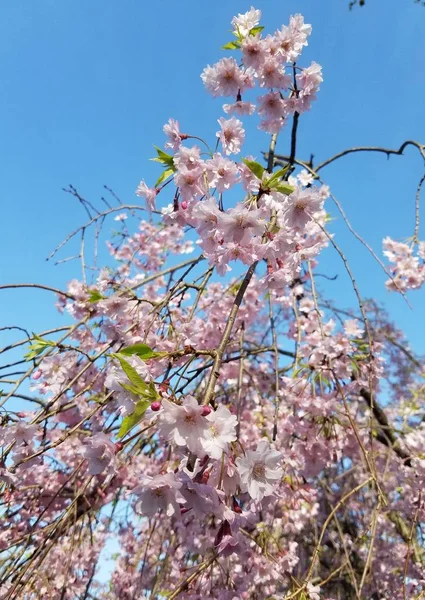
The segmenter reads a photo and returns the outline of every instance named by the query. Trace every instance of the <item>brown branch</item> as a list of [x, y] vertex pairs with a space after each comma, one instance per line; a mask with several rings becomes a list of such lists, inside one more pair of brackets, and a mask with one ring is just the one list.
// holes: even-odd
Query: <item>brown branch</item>
[[394, 431], [389, 422], [385, 412], [375, 399], [372, 400], [369, 391], [363, 388], [359, 391], [361, 396], [372, 410], [374, 417], [381, 427], [381, 431], [378, 431], [376, 438], [378, 441], [390, 448], [401, 458], [406, 466], [411, 467], [412, 465], [412, 458], [409, 452], [408, 452], [400, 445], [400, 441], [395, 435]]
[[207, 385], [202, 404], [207, 405], [209, 404], [213, 397], [216, 383], [219, 376], [219, 371], [221, 366], [224, 353], [232, 331], [234, 323], [247, 288], [251, 280], [258, 262], [257, 260], [249, 268], [239, 289], [233, 304], [221, 339], [216, 351], [216, 355], [214, 361], [212, 369]]
[[15, 284], [10, 284], [0, 285], [0, 290], [5, 289], [27, 288], [31, 288], [47, 290], [57, 294], [68, 298], [72, 300], [75, 300], [74, 296], [55, 288], [41, 284], [29, 283], [19, 283]]

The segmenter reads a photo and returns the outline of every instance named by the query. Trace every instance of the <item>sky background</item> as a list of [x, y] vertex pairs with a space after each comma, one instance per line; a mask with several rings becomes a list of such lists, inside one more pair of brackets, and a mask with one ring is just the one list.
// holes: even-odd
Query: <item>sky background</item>
[[[133, 192], [142, 177], [152, 185], [159, 175], [158, 165], [147, 160], [153, 156], [152, 144], [164, 145], [162, 126], [171, 116], [179, 120], [183, 131], [214, 140], [222, 102], [206, 95], [200, 77], [203, 68], [225, 55], [219, 48], [231, 38], [229, 32], [232, 15], [249, 10], [251, 3], [246, 1], [140, 0], [2, 0], [0, 4], [0, 196], [2, 210], [0, 283], [35, 282], [63, 288], [68, 280], [80, 276], [79, 264], [71, 262], [56, 266], [45, 258], [68, 233], [87, 220], [78, 203], [61, 189], [71, 183], [88, 199], [96, 202], [104, 193], [104, 183], [114, 189], [125, 204], [139, 202]], [[372, 144], [397, 149], [407, 138], [425, 142], [425, 79], [422, 60], [425, 55], [425, 10], [409, 0], [368, 0], [366, 7], [348, 11], [348, 0], [258, 0], [254, 6], [263, 10], [263, 24], [270, 33], [289, 20], [289, 15], [300, 11], [313, 26], [312, 36], [299, 64], [308, 65], [312, 59], [323, 65], [324, 81], [313, 110], [300, 118], [298, 158], [307, 159], [312, 152], [319, 162], [347, 147]], [[381, 254], [383, 236], [404, 240], [413, 234], [415, 190], [424, 169], [420, 155], [411, 147], [402, 158], [368, 154], [345, 157], [321, 173], [344, 207], [354, 228]], [[348, 232], [339, 217], [331, 227], [352, 266], [362, 294], [384, 302], [394, 319], [406, 332], [415, 351], [425, 352], [424, 291], [410, 293], [411, 310], [399, 295], [385, 291], [385, 276], [372, 258]], [[53, 297], [43, 291], [12, 290], [0, 292], [1, 325], [21, 324], [34, 332], [63, 324], [65, 319], [56, 313]], [[321, 284], [340, 306], [355, 306], [355, 299], [338, 255], [328, 249], [321, 260], [319, 271], [340, 277], [334, 282]], [[243, 151], [261, 157], [261, 150], [267, 150], [268, 136], [248, 125], [249, 139]], [[277, 152], [288, 153], [290, 129], [280, 135]], [[106, 251], [101, 252], [101, 262], [108, 261]], [[336, 216], [330, 200], [326, 208]], [[74, 254], [72, 248], [60, 258]]]

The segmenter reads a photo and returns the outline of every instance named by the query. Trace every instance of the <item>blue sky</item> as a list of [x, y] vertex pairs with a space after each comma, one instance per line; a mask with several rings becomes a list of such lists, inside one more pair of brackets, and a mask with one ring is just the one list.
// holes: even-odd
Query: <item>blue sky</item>
[[[76, 262], [56, 267], [44, 260], [54, 247], [86, 218], [79, 205], [60, 190], [72, 182], [87, 199], [96, 200], [104, 194], [103, 185], [111, 186], [124, 202], [135, 202], [134, 190], [141, 177], [152, 184], [158, 176], [157, 165], [148, 161], [154, 144], [163, 145], [162, 126], [170, 116], [179, 119], [183, 130], [213, 140], [222, 103], [207, 96], [199, 76], [203, 68], [224, 56], [219, 47], [230, 39], [229, 29], [232, 15], [249, 10], [250, 2], [216, 0], [212, 3], [191, 0], [146, 2], [141, 0], [17, 0], [2, 4], [0, 24], [0, 156], [2, 221], [0, 283], [35, 282], [61, 287], [81, 273]], [[312, 111], [300, 120], [298, 157], [306, 158], [313, 152], [318, 162], [349, 146], [379, 145], [396, 149], [406, 139], [425, 141], [425, 78], [422, 70], [425, 53], [425, 10], [408, 0], [369, 0], [364, 8], [348, 12], [348, 0], [260, 0], [254, 5], [263, 10], [263, 23], [270, 32], [288, 21], [290, 13], [301, 12], [314, 28], [301, 64], [315, 60], [323, 65], [324, 83]], [[381, 241], [386, 234], [401, 240], [412, 235], [414, 223], [414, 196], [424, 163], [412, 148], [402, 158], [368, 154], [348, 157], [323, 172], [323, 176], [345, 208], [354, 227], [381, 253]], [[352, 264], [362, 294], [384, 301], [393, 316], [407, 332], [414, 348], [425, 353], [423, 310], [425, 293], [410, 294], [411, 311], [400, 296], [385, 291], [384, 274], [338, 219], [331, 227]], [[34, 331], [64, 322], [53, 307], [52, 299], [46, 292], [8, 291], [0, 294], [2, 325], [18, 323]], [[329, 295], [343, 306], [356, 304], [338, 257], [328, 250], [319, 270], [340, 276], [338, 280], [325, 286]], [[261, 156], [260, 151], [267, 149], [268, 137], [251, 126], [246, 152]], [[277, 150], [285, 154], [289, 147], [289, 130], [281, 135]]]

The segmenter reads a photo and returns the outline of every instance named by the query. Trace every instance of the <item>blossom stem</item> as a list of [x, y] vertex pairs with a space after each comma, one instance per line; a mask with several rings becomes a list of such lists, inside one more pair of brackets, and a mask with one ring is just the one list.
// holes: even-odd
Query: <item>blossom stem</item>
[[212, 370], [208, 381], [206, 391], [202, 403], [204, 405], [208, 405], [213, 398], [216, 383], [218, 379], [224, 353], [228, 342], [240, 307], [244, 296], [250, 282], [255, 271], [258, 261], [257, 261], [249, 266], [240, 288], [239, 289], [233, 304], [220, 342], [217, 348]]

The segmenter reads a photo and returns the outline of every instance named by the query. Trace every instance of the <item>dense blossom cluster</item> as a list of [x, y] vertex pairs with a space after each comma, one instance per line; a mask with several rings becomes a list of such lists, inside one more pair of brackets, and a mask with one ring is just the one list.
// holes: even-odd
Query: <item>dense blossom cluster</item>
[[404, 291], [410, 289], [419, 289], [425, 282], [425, 242], [419, 242], [416, 256], [415, 257], [413, 245], [394, 241], [391, 238], [387, 237], [383, 240], [384, 254], [392, 264], [391, 270], [392, 272], [392, 278], [386, 284], [389, 289], [395, 291]]
[[[331, 242], [325, 205], [330, 189], [315, 184], [314, 172], [296, 169], [295, 156], [280, 170], [270, 160], [266, 168], [250, 156], [234, 160], [243, 150], [248, 120], [259, 114], [260, 129], [275, 137], [291, 117], [309, 109], [322, 81], [320, 65], [297, 66], [312, 29], [298, 14], [272, 35], [263, 35], [260, 10], [253, 9], [232, 19], [234, 41], [224, 47], [240, 54], [207, 67], [201, 75], [206, 88], [214, 97], [229, 97], [214, 140], [216, 149], [184, 132], [173, 118], [164, 127], [165, 151], [158, 148], [156, 160], [165, 169], [154, 188], [141, 181], [136, 192], [159, 219], [140, 220], [134, 233], [126, 208], [120, 205], [109, 213], [123, 230], [108, 243], [113, 265], [99, 270], [90, 282], [73, 280], [58, 298], [58, 309], [73, 319], [73, 324], [31, 338], [23, 376], [5, 392], [5, 414], [0, 428], [2, 504], [0, 532], [0, 598], [130, 600], [171, 598], [233, 600], [329, 600], [363, 598], [390, 600], [419, 599], [425, 584], [423, 539], [425, 463], [423, 459], [424, 361], [410, 350], [402, 334], [375, 303], [362, 301], [358, 312], [335, 308], [317, 288], [315, 270], [321, 251]], [[400, 291], [421, 286], [425, 279], [423, 243], [416, 258], [410, 246], [385, 239], [385, 254], [394, 265], [389, 286]], [[15, 410], [16, 399], [27, 400], [23, 411]], [[102, 575], [113, 562], [107, 583]], [[222, 277], [232, 270], [232, 279]]]

